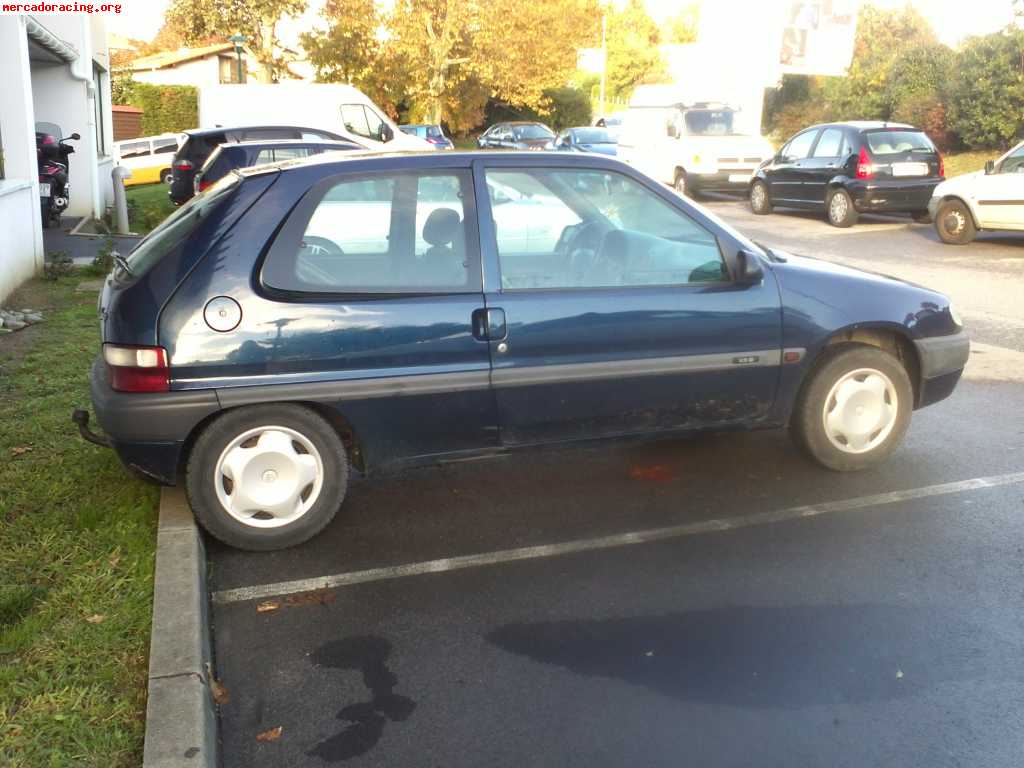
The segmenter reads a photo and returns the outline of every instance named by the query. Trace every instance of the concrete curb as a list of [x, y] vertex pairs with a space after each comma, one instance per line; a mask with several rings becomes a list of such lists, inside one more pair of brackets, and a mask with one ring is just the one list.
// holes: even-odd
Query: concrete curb
[[216, 713], [208, 682], [211, 649], [206, 582], [206, 565], [203, 541], [181, 489], [163, 488], [161, 495], [156, 560], [145, 741], [143, 768], [214, 768], [218, 765]]

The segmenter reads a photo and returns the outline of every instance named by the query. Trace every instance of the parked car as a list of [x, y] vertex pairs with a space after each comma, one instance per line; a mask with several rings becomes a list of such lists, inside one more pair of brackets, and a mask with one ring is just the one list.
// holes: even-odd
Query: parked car
[[233, 170], [262, 164], [299, 159], [331, 151], [350, 151], [367, 149], [352, 141], [326, 141], [281, 140], [277, 141], [250, 141], [233, 144], [222, 144], [214, 150], [194, 178], [195, 193], [205, 190]]
[[435, 149], [444, 150], [450, 150], [454, 149], [454, 144], [444, 133], [442, 126], [430, 124], [409, 124], [411, 125], [400, 125], [401, 132], [418, 137], [430, 143]]
[[597, 118], [594, 123], [594, 126], [607, 129], [610, 135], [617, 140], [622, 126], [622, 114], [620, 113], [610, 115]]
[[184, 139], [181, 133], [168, 133], [155, 136], [143, 137], [115, 142], [114, 147], [115, 164], [128, 168], [133, 174], [124, 181], [125, 186], [140, 185], [161, 182], [169, 185], [173, 179], [172, 163], [174, 156]]
[[[761, 136], [744, 132], [741, 128], [737, 110], [727, 105], [713, 102], [671, 103], [654, 106], [642, 102], [625, 111], [618, 139], [618, 156], [652, 177], [671, 185], [681, 194], [697, 196], [705, 192], [747, 192], [753, 173], [763, 161], [774, 154], [771, 144]], [[647, 86], [660, 89], [664, 86]]]
[[944, 178], [944, 164], [941, 156], [925, 132], [910, 125], [880, 122], [849, 122], [813, 126], [798, 133], [773, 157], [758, 168], [750, 188], [750, 206], [755, 214], [770, 214], [774, 206], [781, 206], [825, 211], [829, 223], [837, 227], [849, 227], [856, 223], [859, 214], [867, 212], [909, 213], [917, 220], [927, 222], [929, 201], [935, 188]]
[[[338, 154], [242, 170], [224, 177], [153, 230], [110, 274], [101, 296], [102, 353], [91, 370], [92, 403], [107, 438], [89, 431], [87, 411], [74, 414], [84, 437], [111, 445], [129, 468], [162, 484], [184, 483], [194, 514], [212, 535], [236, 547], [273, 550], [309, 539], [328, 523], [344, 501], [351, 467], [363, 472], [597, 438], [660, 436], [708, 429], [789, 427], [798, 444], [820, 464], [838, 471], [878, 465], [894, 450], [908, 428], [912, 410], [942, 400], [953, 391], [968, 357], [968, 339], [947, 297], [923, 287], [825, 262], [765, 250], [707, 212], [621, 162], [592, 153], [448, 153]], [[544, 209], [544, 230], [531, 237], [532, 218]]]
[[551, 129], [541, 123], [531, 122], [506, 122], [496, 124], [487, 129], [478, 139], [478, 147], [483, 148], [493, 148], [539, 150], [548, 149], [552, 147], [555, 136]]
[[577, 127], [563, 130], [559, 133], [554, 142], [554, 149], [560, 151], [594, 152], [614, 157], [617, 153], [617, 143], [613, 135], [606, 128], [588, 127]]
[[227, 128], [196, 129], [184, 132], [184, 138], [171, 163], [173, 174], [168, 198], [176, 205], [181, 205], [192, 197], [195, 190], [194, 177], [214, 150], [222, 144], [258, 140], [278, 140], [297, 139], [317, 141], [332, 140], [344, 140], [341, 136], [324, 130], [291, 126], [243, 126]]
[[1024, 141], [994, 161], [988, 161], [983, 171], [961, 175], [946, 180], [935, 186], [928, 208], [938, 234], [943, 241], [950, 244], [965, 244], [971, 242], [980, 230], [1024, 231]]

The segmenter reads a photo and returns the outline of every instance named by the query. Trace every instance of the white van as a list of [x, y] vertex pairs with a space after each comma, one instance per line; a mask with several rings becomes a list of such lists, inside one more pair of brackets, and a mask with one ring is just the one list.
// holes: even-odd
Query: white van
[[258, 125], [262, 126], [297, 125], [324, 130], [355, 141], [371, 149], [402, 150], [434, 150], [433, 146], [423, 139], [404, 133], [385, 113], [357, 88], [342, 84], [296, 83], [285, 82], [274, 84], [228, 84], [199, 88], [199, 127]]
[[130, 178], [125, 179], [125, 186], [139, 185], [160, 182], [170, 184], [173, 177], [171, 165], [173, 158], [184, 138], [182, 134], [168, 133], [155, 136], [137, 138], [119, 141], [114, 143], [114, 155], [116, 164], [128, 168], [132, 174]]

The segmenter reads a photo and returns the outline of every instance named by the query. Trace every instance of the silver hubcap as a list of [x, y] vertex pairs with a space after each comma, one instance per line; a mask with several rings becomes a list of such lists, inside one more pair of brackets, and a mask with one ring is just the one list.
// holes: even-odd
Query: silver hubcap
[[676, 177], [675, 184], [675, 188], [680, 194], [684, 194], [686, 190], [686, 186], [685, 175], [680, 174]]
[[838, 449], [847, 453], [860, 454], [871, 451], [883, 443], [891, 432], [896, 422], [899, 405], [895, 388], [890, 379], [883, 373], [875, 369], [863, 368], [846, 373], [833, 386], [826, 399], [822, 414], [825, 431], [831, 443]]
[[848, 210], [848, 203], [845, 195], [841, 194], [834, 194], [831, 199], [830, 204], [830, 216], [834, 222], [839, 222], [843, 220], [847, 214]]
[[959, 235], [964, 229], [966, 224], [966, 220], [962, 212], [954, 209], [948, 212], [944, 219], [944, 225], [948, 233], [955, 235]]
[[765, 191], [763, 185], [759, 184], [755, 184], [751, 191], [751, 200], [753, 207], [757, 210], [762, 210], [765, 200]]
[[258, 528], [274, 528], [293, 523], [307, 512], [317, 500], [323, 484], [324, 468], [319, 452], [309, 439], [297, 431], [282, 426], [265, 426], [248, 430], [234, 438], [221, 453], [215, 469], [214, 480], [217, 497], [224, 508], [233, 518], [246, 525]]

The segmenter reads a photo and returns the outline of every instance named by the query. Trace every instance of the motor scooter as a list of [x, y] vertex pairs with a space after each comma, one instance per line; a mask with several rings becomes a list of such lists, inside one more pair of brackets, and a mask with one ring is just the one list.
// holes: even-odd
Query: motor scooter
[[80, 139], [78, 132], [62, 138], [59, 126], [51, 123], [36, 123], [36, 141], [42, 227], [49, 228], [53, 222], [59, 223], [61, 215], [68, 206], [70, 190], [68, 167], [68, 156], [76, 150], [66, 142]]

